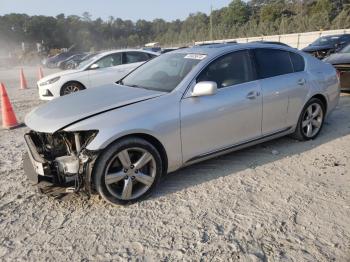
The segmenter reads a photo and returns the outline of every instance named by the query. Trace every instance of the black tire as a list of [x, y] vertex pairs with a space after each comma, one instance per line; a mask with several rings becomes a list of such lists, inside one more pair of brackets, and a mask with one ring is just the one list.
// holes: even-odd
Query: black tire
[[68, 95], [69, 94], [80, 91], [85, 89], [85, 87], [81, 84], [78, 82], [69, 82], [65, 84], [64, 84], [61, 89], [60, 92], [60, 96]]
[[[313, 98], [308, 101], [308, 102], [304, 107], [300, 115], [296, 129], [292, 136], [296, 139], [302, 141], [312, 140], [316, 138], [319, 134], [322, 129], [324, 122], [326, 112], [324, 103], [319, 99], [317, 98]], [[307, 136], [305, 133], [305, 127], [303, 127], [303, 121], [308, 119], [304, 119], [306, 116], [308, 108], [312, 105], [319, 105], [322, 111], [322, 120], [320, 126], [319, 128], [318, 126], [318, 131], [311, 135], [312, 136]]]
[[[135, 137], [130, 137], [116, 142], [104, 150], [96, 161], [93, 172], [93, 179], [96, 190], [104, 200], [115, 205], [123, 205], [130, 204], [148, 197], [158, 184], [163, 172], [163, 166], [162, 159], [157, 149], [149, 142], [143, 139]], [[108, 169], [115, 168], [112, 163], [119, 163], [121, 170], [111, 172], [114, 173], [119, 173], [126, 172], [121, 162], [117, 156], [128, 148], [131, 152], [135, 147], [147, 151], [153, 157], [152, 162], [156, 164], [152, 169], [154, 172], [153, 181], [149, 188], [143, 190], [147, 190], [140, 195], [134, 198], [125, 200], [120, 197], [115, 196], [116, 191], [122, 188], [123, 193], [127, 182], [130, 177], [121, 179], [113, 184], [112, 185], [116, 188], [111, 188], [106, 182], [106, 177], [110, 170]], [[142, 186], [146, 186], [134, 179], [131, 185], [133, 189], [140, 184]], [[119, 169], [118, 164], [116, 168]], [[131, 162], [133, 166], [133, 161], [131, 161]]]

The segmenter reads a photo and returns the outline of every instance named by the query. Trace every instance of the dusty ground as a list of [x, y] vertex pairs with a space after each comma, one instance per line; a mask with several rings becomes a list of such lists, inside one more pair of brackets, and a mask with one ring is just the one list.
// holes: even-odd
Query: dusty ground
[[[287, 138], [280, 139], [186, 168], [165, 177], [156, 194], [148, 200], [126, 207], [112, 207], [96, 197], [88, 200], [79, 195], [61, 202], [36, 193], [29, 185], [23, 172], [21, 161], [24, 145], [22, 136], [26, 128], [9, 131], [0, 130], [0, 260], [7, 261], [23, 260], [38, 261], [48, 260], [75, 261], [102, 261], [119, 260], [175, 261], [179, 260], [204, 261], [350, 261], [350, 95], [343, 95], [339, 107], [327, 121], [323, 131], [317, 140], [303, 143]], [[0, 80], [6, 84], [19, 120], [23, 120], [24, 115], [40, 103], [34, 85], [38, 68], [24, 68], [31, 86], [30, 90], [19, 90], [18, 70], [0, 69]]]

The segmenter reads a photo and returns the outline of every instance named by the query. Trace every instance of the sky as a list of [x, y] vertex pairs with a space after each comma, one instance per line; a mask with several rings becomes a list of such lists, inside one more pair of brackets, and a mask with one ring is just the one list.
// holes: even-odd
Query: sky
[[156, 18], [162, 18], [167, 21], [178, 19], [184, 20], [190, 13], [194, 13], [199, 11], [209, 14], [211, 4], [215, 10], [225, 6], [227, 6], [232, 0], [0, 0], [0, 15], [11, 13], [25, 13], [29, 15], [38, 15], [55, 16], [63, 12], [66, 15], [81, 15], [86, 11], [90, 13], [94, 19], [100, 17], [106, 20], [110, 15], [116, 18], [129, 19], [135, 21], [139, 19], [152, 20]]

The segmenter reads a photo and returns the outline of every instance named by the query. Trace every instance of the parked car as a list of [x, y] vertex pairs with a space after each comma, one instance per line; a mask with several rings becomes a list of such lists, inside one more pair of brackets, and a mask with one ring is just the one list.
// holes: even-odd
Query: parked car
[[98, 54], [99, 53], [90, 53], [82, 57], [76, 57], [66, 62], [64, 66], [66, 68], [64, 68], [65, 70], [70, 69], [74, 69], [78, 67], [82, 62], [89, 59]]
[[333, 65], [336, 69], [338, 73], [340, 80], [340, 86], [342, 91], [350, 91], [350, 44], [349, 44], [337, 53], [333, 54], [328, 57], [324, 59], [324, 61]]
[[207, 46], [218, 45], [220, 46], [226, 44], [237, 44], [237, 41], [235, 40], [230, 40], [232, 41], [227, 41], [222, 43], [214, 42], [204, 42], [195, 44], [195, 46]]
[[162, 53], [160, 54], [162, 54], [174, 51], [180, 48], [162, 48], [160, 52]]
[[72, 61], [78, 60], [82, 59], [88, 55], [87, 53], [79, 53], [74, 55], [73, 55], [57, 63], [57, 67], [63, 70], [66, 69], [67, 64], [71, 62]]
[[142, 49], [146, 51], [148, 51], [160, 53], [161, 52], [161, 48], [159, 47], [143, 47]]
[[111, 84], [117, 81], [134, 69], [146, 61], [158, 56], [160, 54], [142, 50], [131, 49], [127, 50], [122, 50], [103, 52], [81, 63], [76, 69], [64, 71], [50, 75], [42, 79], [37, 82], [40, 99], [45, 100], [51, 100], [57, 97], [67, 95], [88, 88], [95, 87], [107, 84]]
[[31, 130], [25, 137], [29, 155], [24, 161], [25, 171], [30, 179], [36, 183], [47, 180], [55, 187], [69, 187], [68, 191], [84, 190], [88, 192], [95, 190], [107, 201], [114, 204], [123, 204], [136, 201], [148, 195], [156, 186], [161, 176], [185, 166], [210, 158], [279, 137], [291, 134], [301, 140], [315, 139], [321, 131], [325, 119], [336, 106], [339, 99], [339, 82], [334, 68], [330, 65], [294, 49], [277, 45], [257, 44], [245, 44], [229, 45], [225, 44], [181, 49], [160, 56], [141, 66], [115, 84], [110, 84], [100, 88], [91, 89], [54, 100], [33, 110], [25, 119], [25, 123]]
[[330, 55], [331, 54], [339, 51], [350, 42], [350, 34], [342, 34], [344, 35], [339, 35], [323, 36], [319, 38], [314, 42], [308, 46], [303, 49], [303, 51], [311, 54], [320, 59], [322, 59]]
[[274, 41], [256, 41], [252, 43], [270, 44], [273, 44], [280, 45], [288, 47], [290, 47], [290, 46], [282, 42]]
[[69, 51], [67, 52], [63, 52], [51, 57], [49, 57], [43, 60], [42, 63], [45, 66], [49, 68], [57, 68], [57, 64], [61, 61], [62, 61], [80, 52], [74, 51]]

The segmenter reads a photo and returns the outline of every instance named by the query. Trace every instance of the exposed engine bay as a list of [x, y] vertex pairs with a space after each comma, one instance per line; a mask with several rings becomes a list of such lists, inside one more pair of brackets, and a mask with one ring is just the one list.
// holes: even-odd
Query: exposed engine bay
[[27, 146], [30, 161], [34, 169], [33, 177], [32, 181], [36, 183], [41, 183], [43, 181], [51, 187], [56, 186], [65, 188], [66, 193], [77, 192], [83, 189], [90, 194], [91, 190], [91, 168], [87, 168], [96, 160], [96, 152], [86, 151], [86, 147], [96, 135], [98, 131], [89, 131], [70, 133], [72, 132], [58, 132], [53, 134], [41, 133], [32, 131], [24, 136]]
[[312, 55], [321, 60], [322, 59], [326, 58], [328, 56], [332, 53], [330, 50], [319, 50], [311, 52]]

